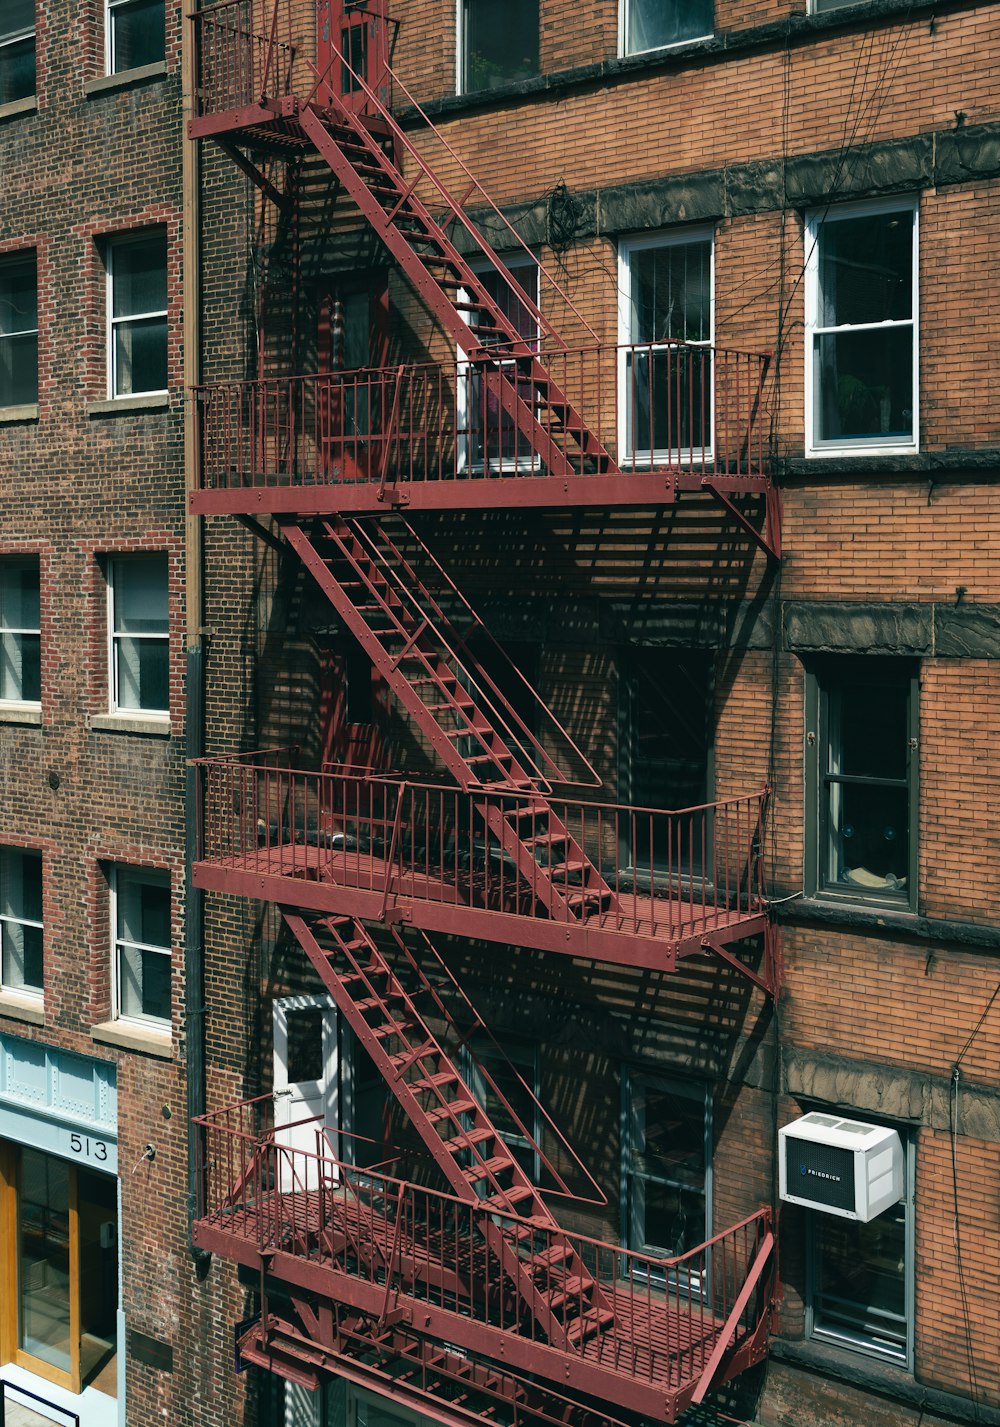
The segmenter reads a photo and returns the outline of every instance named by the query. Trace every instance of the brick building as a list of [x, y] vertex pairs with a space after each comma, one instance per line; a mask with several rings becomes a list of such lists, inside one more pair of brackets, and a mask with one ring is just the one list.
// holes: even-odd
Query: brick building
[[[0, 1377], [110, 1423], [109, 1363], [127, 1421], [272, 1424], [674, 1421], [705, 1408], [766, 1423], [1000, 1422], [998, 968], [991, 749], [999, 723], [995, 485], [1000, 435], [991, 329], [1000, 292], [990, 259], [999, 166], [992, 10], [987, 4], [672, 4], [667, 0], [512, 0], [222, 1], [156, 35], [149, 0], [116, 0], [83, 12], [38, 2], [0, 40], [0, 146], [15, 183], [0, 218], [4, 834], [0, 1218], [8, 1255]], [[892, 1181], [870, 1219], [843, 1181], [859, 1141], [881, 1145]], [[90, 1264], [121, 1244], [115, 1331], [88, 1328]], [[31, 1318], [55, 1311], [76, 1349], [54, 1363]], [[111, 1174], [72, 1155], [119, 1143], [117, 1214]]]

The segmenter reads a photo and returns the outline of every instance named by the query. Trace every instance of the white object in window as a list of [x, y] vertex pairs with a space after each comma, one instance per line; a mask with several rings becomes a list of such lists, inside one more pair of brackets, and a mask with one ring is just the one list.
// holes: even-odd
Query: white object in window
[[12, 848], [0, 848], [0, 989], [40, 998], [43, 990], [42, 857], [40, 853]]
[[620, 0], [620, 51], [622, 55], [630, 55], [668, 47], [710, 37], [713, 32], [714, 12], [713, 0]]
[[115, 74], [163, 61], [165, 56], [165, 0], [107, 0], [105, 32], [107, 69], [108, 74]]
[[[517, 388], [526, 405], [514, 415], [504, 408], [497, 371], [464, 361], [459, 354], [457, 407], [459, 432], [458, 469], [508, 474], [532, 470], [540, 465], [540, 459], [534, 451], [527, 426], [533, 406], [531, 380], [518, 381]], [[537, 350], [540, 336], [537, 313], [540, 301], [539, 266], [537, 260], [524, 251], [501, 259], [503, 268], [517, 286], [513, 288], [498, 269], [483, 259], [471, 264], [476, 277], [521, 338]], [[458, 291], [458, 301], [468, 303], [473, 295], [463, 288]], [[477, 313], [468, 313], [466, 319], [475, 331], [479, 324]], [[513, 362], [504, 362], [504, 371], [513, 372]], [[484, 338], [483, 344], [493, 346], [498, 339]]]
[[111, 676], [110, 705], [112, 712], [137, 712], [165, 715], [169, 712], [169, 641], [167, 556], [160, 554], [114, 558], [109, 565], [109, 667]]
[[168, 379], [167, 354], [167, 240], [165, 232], [156, 232], [112, 240], [107, 250], [109, 395], [113, 398], [167, 391]]
[[918, 276], [917, 210], [914, 202], [852, 205], [815, 214], [806, 225], [805, 303], [806, 307], [806, 454], [903, 454], [918, 449]]
[[39, 566], [37, 560], [4, 560], [0, 565], [0, 704], [26, 704], [40, 706], [40, 599]]
[[121, 866], [111, 868], [110, 882], [113, 937], [113, 1015], [117, 1019], [168, 1028], [171, 1020], [171, 934], [170, 881], [167, 873]]
[[623, 241], [619, 254], [619, 401], [618, 435], [620, 460], [633, 467], [665, 462], [701, 464], [710, 459], [713, 445], [714, 382], [712, 352], [714, 320], [714, 286], [713, 233], [709, 228]]

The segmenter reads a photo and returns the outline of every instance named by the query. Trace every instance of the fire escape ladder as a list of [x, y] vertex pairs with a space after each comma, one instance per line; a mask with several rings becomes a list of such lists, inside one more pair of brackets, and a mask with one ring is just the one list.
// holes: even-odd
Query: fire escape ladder
[[[424, 1020], [408, 990], [358, 919], [337, 915], [307, 920], [285, 907], [285, 921], [455, 1194], [469, 1203], [497, 1213], [482, 1215], [482, 1230], [488, 1245], [551, 1345], [563, 1348], [579, 1346], [610, 1328], [615, 1319], [595, 1279], [589, 1273], [570, 1241], [551, 1234], [559, 1227], [541, 1197], [471, 1089]], [[548, 1230], [545, 1255], [534, 1252], [535, 1230]]]
[[474, 802], [502, 856], [512, 861], [530, 897], [563, 923], [613, 909], [616, 896], [593, 861], [543, 794], [548, 785], [539, 767], [527, 757], [525, 743], [510, 733], [510, 724], [519, 722], [509, 706], [499, 709], [500, 697], [485, 699], [471, 659], [462, 660], [449, 638], [446, 617], [428, 614], [422, 586], [411, 603], [402, 584], [396, 585], [359, 529], [359, 522], [335, 519], [318, 522], [319, 534], [311, 538], [293, 519], [280, 521], [284, 534], [394, 694], [462, 789], [492, 794]]
[[[391, 157], [365, 124], [335, 97], [325, 119], [312, 106], [302, 106], [298, 118], [302, 129], [453, 340], [475, 366], [484, 369], [501, 409], [552, 475], [617, 474], [616, 462], [556, 382], [533, 342], [519, 331]], [[394, 132], [398, 148], [401, 138], [419, 172], [429, 180], [450, 221], [460, 218], [467, 232], [470, 226], [462, 208], [400, 132]], [[508, 285], [513, 283], [497, 256], [483, 238], [477, 238], [483, 254]], [[541, 332], [565, 351], [565, 343], [532, 305]]]

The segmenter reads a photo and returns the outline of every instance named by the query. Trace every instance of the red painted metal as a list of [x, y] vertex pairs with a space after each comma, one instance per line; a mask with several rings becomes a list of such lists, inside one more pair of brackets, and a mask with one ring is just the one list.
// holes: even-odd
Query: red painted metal
[[[491, 502], [514, 506], [558, 503], [566, 476], [549, 470], [518, 413], [511, 419], [495, 398], [496, 373], [482, 360], [402, 366], [218, 384], [195, 389], [200, 422], [202, 488], [194, 503], [199, 510], [230, 509], [241, 491], [245, 509], [260, 510], [262, 491], [272, 497], [264, 508], [296, 511], [325, 486], [327, 509], [382, 509], [387, 502], [420, 508], [426, 501], [465, 507], [485, 481], [503, 483], [490, 491]], [[650, 476], [660, 475], [654, 495], [661, 502], [680, 488], [711, 490], [720, 500], [734, 493], [764, 494], [769, 488], [761, 398], [769, 361], [766, 355], [662, 343], [548, 353], [546, 364], [575, 403], [597, 413], [595, 429], [601, 442], [617, 452], [616, 471], [602, 475], [579, 450], [572, 461], [572, 476], [586, 499], [586, 482], [594, 482], [601, 503], [642, 503], [651, 500]], [[712, 368], [712, 401], [691, 420], [683, 413], [684, 393], [696, 364]], [[650, 370], [640, 422], [629, 374], [641, 360]]]
[[[247, 1266], [268, 1262], [271, 1276], [326, 1303], [338, 1303], [377, 1322], [394, 1323], [520, 1374], [534, 1374], [541, 1383], [668, 1423], [692, 1399], [724, 1334], [727, 1342], [712, 1373], [715, 1384], [747, 1361], [738, 1356], [751, 1345], [758, 1360], [762, 1349], [757, 1327], [769, 1312], [773, 1250], [769, 1211], [761, 1211], [677, 1259], [661, 1260], [501, 1210], [486, 1201], [468, 1201], [369, 1170], [359, 1170], [332, 1155], [317, 1125], [317, 1152], [290, 1149], [274, 1140], [268, 1098], [232, 1106], [198, 1120], [205, 1189], [194, 1234], [199, 1244]], [[551, 1342], [537, 1316], [531, 1276], [564, 1254], [567, 1243], [609, 1303], [615, 1319], [604, 1332]], [[499, 1224], [509, 1238], [519, 1235], [525, 1272], [512, 1277], [489, 1242]]]
[[535, 1187], [421, 1015], [416, 1002], [359, 920], [334, 916], [310, 921], [285, 909], [285, 921], [425, 1145], [446, 1182], [463, 1200], [506, 1211], [513, 1218], [482, 1221], [486, 1241], [501, 1267], [515, 1282], [548, 1341], [561, 1345], [607, 1331], [614, 1319], [602, 1294], [569, 1242], [552, 1239], [550, 1259], [522, 1258], [524, 1247], [541, 1224], [557, 1234], [558, 1226]]
[[[543, 797], [531, 792], [455, 788], [392, 777], [296, 771], [282, 754], [204, 761], [199, 764], [199, 857], [192, 874], [197, 886], [370, 919], [400, 914], [424, 929], [555, 951], [614, 963], [674, 970], [678, 957], [704, 956], [763, 932], [767, 922], [761, 854], [767, 791], [676, 812]], [[597, 897], [582, 884], [583, 873], [566, 863], [555, 827], [566, 827], [611, 894]], [[773, 992], [772, 961], [766, 956], [760, 976]]]

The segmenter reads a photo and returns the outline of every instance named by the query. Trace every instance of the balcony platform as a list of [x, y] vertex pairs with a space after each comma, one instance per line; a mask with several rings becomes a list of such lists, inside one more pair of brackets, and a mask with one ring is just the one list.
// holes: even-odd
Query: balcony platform
[[[280, 1288], [291, 1304], [306, 1303], [304, 1340], [313, 1339], [312, 1363], [343, 1350], [335, 1329], [341, 1309], [375, 1324], [416, 1334], [431, 1347], [459, 1350], [564, 1393], [579, 1394], [666, 1424], [708, 1390], [764, 1357], [773, 1273], [773, 1240], [764, 1210], [676, 1259], [658, 1260], [498, 1210], [335, 1159], [328, 1148], [334, 1132], [317, 1128], [315, 1154], [278, 1143], [275, 1132], [247, 1134], [248, 1121], [267, 1098], [225, 1109], [198, 1121], [208, 1189], [193, 1230], [196, 1245], [254, 1271], [264, 1270], [272, 1290]], [[560, 1288], [558, 1263], [562, 1246], [570, 1246], [600, 1289], [603, 1327], [555, 1344], [540, 1324], [532, 1293], [542, 1297]], [[513, 1274], [497, 1258], [498, 1233], [528, 1271], [528, 1278]]]
[[255, 850], [246, 856], [199, 861], [193, 867], [193, 883], [204, 890], [234, 894], [320, 912], [356, 916], [373, 921], [399, 919], [424, 930], [580, 956], [610, 963], [672, 972], [679, 958], [704, 955], [706, 936], [726, 944], [762, 934], [767, 921], [763, 911], [713, 904], [714, 891], [692, 886], [688, 895], [652, 895], [635, 890], [623, 894], [625, 903], [613, 912], [594, 911], [569, 925], [547, 918], [512, 889], [506, 904], [478, 906], [471, 900], [476, 887], [428, 875], [413, 866], [400, 872], [381, 857], [366, 853], [332, 853], [299, 840]]

